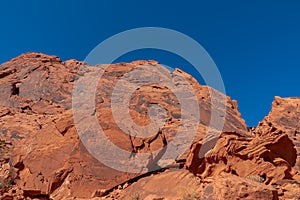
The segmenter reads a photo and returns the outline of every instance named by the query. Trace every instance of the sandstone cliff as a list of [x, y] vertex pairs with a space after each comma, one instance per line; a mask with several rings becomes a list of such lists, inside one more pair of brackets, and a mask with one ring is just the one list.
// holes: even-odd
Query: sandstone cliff
[[[74, 123], [72, 104], [72, 95], [74, 83], [84, 75], [91, 74], [97, 69], [105, 69], [102, 78], [98, 83], [95, 95], [95, 115], [106, 136], [112, 143], [129, 152], [138, 153], [154, 152], [168, 145], [180, 127], [181, 118], [188, 114], [181, 111], [179, 100], [170, 89], [152, 83], [141, 87], [132, 94], [128, 105], [131, 118], [136, 124], [145, 125], [149, 123], [149, 106], [160, 104], [167, 110], [165, 123], [155, 135], [144, 138], [125, 134], [116, 123], [111, 107], [112, 93], [118, 82], [124, 75], [140, 65], [147, 65], [152, 67], [150, 71], [143, 71], [142, 77], [152, 76], [160, 64], [154, 61], [140, 61], [107, 65], [90, 66], [85, 63], [74, 60], [62, 61], [57, 56], [50, 56], [39, 53], [27, 53], [0, 65], [0, 140], [0, 194], [2, 199], [72, 199], [76, 198], [89, 199], [185, 199], [300, 199], [300, 194], [300, 137], [299, 119], [300, 115], [300, 98], [275, 98], [271, 112], [256, 128], [248, 129], [238, 110], [237, 102], [206, 86], [199, 85], [194, 78], [178, 69], [173, 72], [165, 71], [167, 75], [175, 77], [175, 84], [182, 85], [181, 78], [186, 79], [195, 92], [199, 108], [200, 122], [194, 139], [185, 152], [160, 170], [157, 162], [148, 163], [155, 171], [136, 173], [124, 172], [108, 167], [93, 157], [80, 139]], [[204, 142], [209, 126], [213, 108], [225, 122], [220, 137], [214, 138], [212, 149], [205, 153], [204, 157], [199, 156], [202, 147], [211, 144], [209, 140]], [[212, 91], [225, 98], [223, 105], [212, 107]], [[225, 106], [226, 114], [222, 116], [222, 110]], [[88, 128], [89, 119], [84, 122]], [[133, 80], [137, 77], [129, 77]], [[113, 156], [108, 159], [114, 160]], [[89, 141], [93, 146], [93, 141]]]

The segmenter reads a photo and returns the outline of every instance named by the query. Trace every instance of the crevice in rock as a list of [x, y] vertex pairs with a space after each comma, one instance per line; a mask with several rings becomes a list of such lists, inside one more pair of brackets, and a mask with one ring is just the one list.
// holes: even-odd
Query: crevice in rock
[[50, 193], [51, 193], [58, 188], [63, 184], [65, 180], [68, 176], [73, 170], [71, 169], [67, 170], [60, 170], [59, 172], [55, 173], [55, 176], [53, 181], [51, 185]]
[[3, 78], [9, 75], [14, 73], [16, 70], [14, 69], [9, 69], [7, 70], [6, 70], [0, 73], [0, 78]]
[[235, 171], [237, 170], [231, 170], [231, 174], [238, 176], [239, 176], [237, 172]]
[[37, 199], [50, 200], [50, 196], [45, 194], [42, 194], [41, 191], [35, 190], [24, 190], [24, 197], [28, 197], [32, 199]]
[[11, 93], [11, 95], [19, 95], [19, 87], [16, 85], [19, 83], [13, 83]]
[[99, 191], [96, 192], [93, 197], [102, 197], [110, 195], [113, 191], [119, 188], [124, 188], [124, 187], [126, 183], [127, 187], [132, 184], [139, 181], [140, 179], [154, 175], [162, 173], [171, 168], [162, 168], [155, 171], [153, 171], [146, 173], [142, 174], [124, 182], [117, 185], [111, 188], [104, 191], [99, 192]]
[[28, 105], [21, 107], [21, 109], [22, 111], [27, 110], [33, 111], [32, 110], [32, 108]]
[[[62, 129], [59, 129], [56, 125], [55, 123], [55, 127], [59, 133], [63, 136], [65, 136], [66, 132], [67, 133], [69, 129], [73, 127], [73, 125], [68, 125]], [[52, 122], [57, 123], [55, 121]], [[42, 128], [41, 125], [40, 128]]]
[[14, 166], [14, 168], [16, 168], [20, 171], [22, 171], [25, 167], [24, 163], [21, 161], [22, 162], [17, 162]]

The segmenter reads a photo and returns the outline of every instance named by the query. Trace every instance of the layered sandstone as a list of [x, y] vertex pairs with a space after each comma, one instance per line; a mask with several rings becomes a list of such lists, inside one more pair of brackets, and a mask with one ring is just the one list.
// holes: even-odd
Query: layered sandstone
[[[141, 61], [109, 65], [101, 64], [93, 67], [85, 63], [74, 60], [62, 61], [56, 56], [50, 56], [39, 53], [27, 53], [0, 65], [0, 132], [0, 164], [1, 198], [28, 199], [37, 198], [42, 199], [103, 198], [126, 199], [135, 194], [143, 199], [171, 199], [194, 195], [195, 198], [224, 199], [242, 198], [247, 199], [298, 199], [300, 194], [299, 153], [299, 99], [276, 97], [271, 112], [255, 129], [249, 130], [239, 113], [237, 102], [206, 86], [199, 85], [194, 78], [178, 69], [173, 72], [165, 70], [163, 74], [174, 78], [174, 84], [178, 86], [178, 93], [185, 94], [186, 88], [191, 86], [196, 96], [200, 119], [194, 139], [185, 151], [174, 160], [167, 160], [169, 165], [164, 165], [165, 169], [160, 170], [161, 149], [166, 146], [176, 137], [182, 118], [189, 115], [188, 109], [182, 112], [179, 100], [170, 88], [152, 83], [138, 88], [131, 95], [128, 107], [131, 119], [141, 127], [150, 123], [149, 113], [151, 105], [161, 105], [166, 109], [165, 122], [154, 135], [143, 138], [124, 133], [115, 119], [111, 108], [114, 89], [119, 81], [126, 76], [130, 80], [135, 81], [137, 77], [129, 75], [132, 70], [147, 65], [149, 70], [143, 72], [138, 76], [144, 79], [153, 76], [161, 66], [156, 61]], [[155, 155], [151, 160], [145, 160], [150, 172], [146, 174], [140, 173], [123, 172], [109, 167], [92, 156], [80, 138], [74, 122], [74, 110], [72, 106], [72, 96], [75, 83], [83, 77], [93, 75], [97, 70], [104, 71], [97, 85], [95, 96], [95, 111], [82, 118], [86, 127], [91, 127], [89, 117], [95, 116], [108, 139], [115, 145], [126, 151], [136, 154], [149, 152]], [[225, 120], [221, 135], [210, 131], [212, 110], [216, 111], [219, 121]], [[88, 145], [94, 146], [97, 140], [88, 140]], [[127, 118], [122, 113], [122, 107], [118, 107], [121, 118]], [[226, 101], [211, 104], [219, 98]], [[114, 161], [115, 157], [111, 156], [108, 161]], [[181, 80], [188, 80], [188, 85]], [[173, 171], [172, 167], [181, 168]], [[226, 114], [221, 113], [225, 107]], [[187, 130], [186, 136], [191, 133]]]

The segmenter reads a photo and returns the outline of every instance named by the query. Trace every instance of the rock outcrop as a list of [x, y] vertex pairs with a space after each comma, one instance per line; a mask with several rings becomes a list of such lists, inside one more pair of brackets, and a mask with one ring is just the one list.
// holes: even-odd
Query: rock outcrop
[[293, 142], [297, 151], [297, 162], [295, 166], [298, 171], [300, 170], [300, 121], [299, 123], [300, 117], [300, 98], [281, 98], [277, 96], [272, 104], [272, 108], [269, 114], [260, 122], [255, 130], [256, 134], [263, 134], [273, 130], [274, 131], [278, 131], [287, 134], [288, 136]]
[[[297, 137], [298, 127], [298, 120], [299, 112], [298, 108], [299, 98], [285, 98], [275, 97], [271, 112], [258, 125], [258, 127], [249, 129], [253, 136], [247, 137], [235, 132], [223, 132], [212, 150], [206, 154], [205, 158], [201, 159], [197, 156], [201, 147], [201, 142], [194, 143], [187, 159], [186, 166], [191, 172], [204, 179], [217, 177], [224, 172], [240, 177], [254, 180], [265, 185], [271, 185], [276, 188], [280, 188], [278, 196], [283, 199], [299, 199], [300, 195], [299, 166], [299, 137]], [[289, 187], [294, 189], [289, 190], [283, 189], [283, 187]]]
[[[199, 85], [194, 78], [178, 69], [172, 72], [165, 69], [163, 73], [167, 76], [173, 77], [174, 83], [179, 88], [177, 93], [186, 94], [187, 87], [192, 87], [199, 107], [200, 120], [195, 136], [187, 149], [174, 160], [160, 160], [160, 149], [164, 149], [174, 139], [183, 119], [188, 116], [190, 112], [181, 109], [178, 97], [170, 88], [153, 83], [141, 86], [132, 93], [128, 105], [130, 117], [134, 123], [140, 126], [151, 124], [149, 114], [153, 105], [162, 105], [166, 111], [164, 116], [165, 122], [154, 134], [144, 138], [125, 133], [116, 120], [111, 106], [115, 88], [120, 80], [125, 77], [133, 82], [138, 78], [154, 77], [161, 65], [154, 61], [137, 61], [130, 63], [90, 66], [86, 63], [73, 60], [63, 62], [57, 56], [50, 56], [39, 53], [27, 53], [0, 65], [0, 154], [0, 199], [71, 199], [76, 198], [89, 199], [93, 198], [122, 199], [130, 198], [151, 199], [197, 198], [202, 199], [298, 199], [300, 192], [299, 156], [299, 120], [300, 111], [298, 106], [300, 99], [276, 97], [270, 114], [254, 129], [248, 129], [238, 110], [237, 102], [222, 94], [206, 86]], [[144, 160], [149, 170], [146, 174], [142, 172], [118, 171], [97, 160], [86, 146], [92, 146], [99, 142], [95, 139], [83, 141], [77, 129], [74, 118], [74, 107], [72, 107], [72, 96], [75, 83], [83, 77], [97, 72], [103, 70], [103, 74], [97, 85], [95, 96], [95, 110], [88, 116], [83, 116], [82, 120], [87, 128], [93, 127], [88, 117], [95, 116], [107, 138], [115, 145], [124, 150], [133, 154], [150, 153], [157, 156]], [[224, 126], [219, 135], [213, 126], [210, 133], [212, 109], [217, 113], [218, 121], [224, 120]], [[134, 69], [145, 65], [150, 67], [148, 71], [144, 71], [137, 77], [129, 74]], [[126, 119], [122, 105], [116, 108], [121, 119]], [[114, 162], [115, 156], [108, 156], [108, 162]], [[225, 102], [219, 102], [216, 97], [224, 98]], [[161, 166], [161, 161], [169, 163]], [[219, 103], [212, 105], [212, 101]], [[185, 131], [186, 136], [191, 133]]]

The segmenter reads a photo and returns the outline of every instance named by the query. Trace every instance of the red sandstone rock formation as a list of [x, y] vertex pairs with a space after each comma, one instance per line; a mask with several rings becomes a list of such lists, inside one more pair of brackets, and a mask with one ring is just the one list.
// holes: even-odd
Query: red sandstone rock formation
[[[178, 69], [172, 72], [164, 71], [169, 75], [176, 78], [175, 84], [184, 85], [181, 79], [187, 79], [195, 92], [199, 107], [200, 121], [196, 136], [184, 153], [170, 163], [167, 168], [174, 166], [187, 169], [170, 170], [166, 169], [146, 174], [123, 172], [111, 168], [100, 162], [91, 155], [81, 141], [74, 124], [72, 104], [72, 95], [74, 83], [84, 75], [91, 74], [97, 69], [106, 68], [97, 88], [94, 114], [106, 135], [112, 143], [129, 152], [138, 153], [154, 152], [168, 145], [174, 138], [179, 128], [181, 118], [189, 113], [181, 112], [179, 101], [170, 89], [156, 84], [151, 84], [141, 87], [132, 94], [129, 104], [129, 110], [132, 120], [139, 125], [149, 125], [149, 106], [159, 104], [166, 108], [166, 122], [157, 133], [146, 138], [130, 136], [124, 133], [115, 121], [111, 108], [111, 95], [119, 80], [133, 69], [141, 65], [150, 65], [154, 68], [149, 71], [143, 71], [142, 77], [152, 76], [160, 65], [154, 61], [140, 61], [92, 67], [76, 60], [62, 61], [57, 57], [36, 53], [27, 53], [0, 65], [0, 165], [0, 191], [1, 199], [67, 199], [80, 198], [84, 199], [99, 198], [105, 195], [107, 199], [131, 199], [135, 195], [141, 199], [181, 199], [185, 198], [204, 199], [300, 199], [299, 148], [299, 109], [300, 99], [282, 99], [276, 96], [271, 113], [253, 131], [248, 129], [238, 110], [237, 102], [215, 91], [217, 95], [225, 98], [226, 115], [222, 116], [222, 101], [212, 108], [210, 87], [199, 85], [194, 78]], [[210, 123], [212, 109], [216, 111], [225, 122], [221, 137], [212, 137], [204, 143]], [[201, 147], [210, 151], [200, 158]]]

